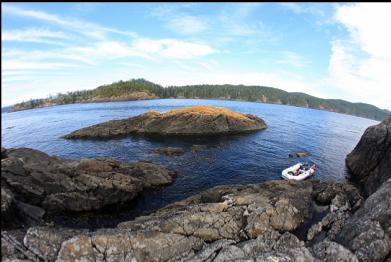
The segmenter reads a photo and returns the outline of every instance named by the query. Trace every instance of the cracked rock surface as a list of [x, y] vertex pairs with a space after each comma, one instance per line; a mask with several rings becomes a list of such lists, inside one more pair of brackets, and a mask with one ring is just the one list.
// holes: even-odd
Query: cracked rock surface
[[131, 200], [146, 187], [165, 185], [172, 183], [175, 178], [175, 173], [160, 165], [144, 162], [124, 162], [106, 158], [74, 160], [68, 160], [46, 154], [37, 150], [25, 148], [4, 149], [5, 155], [2, 148], [1, 173], [2, 215], [2, 222], [12, 222], [12, 212], [16, 210], [38, 221], [47, 211], [85, 211], [96, 210], [109, 205], [124, 203]]
[[138, 217], [134, 220], [120, 223], [115, 229], [101, 229], [94, 231], [69, 229], [53, 226], [30, 227], [23, 239], [25, 248], [43, 260], [52, 261], [241, 261], [272, 261], [277, 258], [283, 261], [316, 261], [318, 256], [325, 254], [331, 257], [336, 253], [355, 258], [354, 254], [336, 243], [331, 246], [324, 238], [315, 243], [321, 246], [313, 250], [305, 239], [300, 239], [293, 233], [306, 221], [311, 220], [311, 209], [318, 195], [334, 189], [335, 196], [326, 207], [330, 210], [334, 199], [343, 199], [347, 201], [341, 208], [347, 212], [351, 210], [342, 208], [356, 202], [360, 197], [357, 190], [354, 194], [351, 185], [332, 183], [318, 191], [319, 180], [301, 182], [283, 181], [271, 181], [261, 184], [238, 186], [221, 186], [213, 188], [194, 196], [167, 206], [147, 216]]

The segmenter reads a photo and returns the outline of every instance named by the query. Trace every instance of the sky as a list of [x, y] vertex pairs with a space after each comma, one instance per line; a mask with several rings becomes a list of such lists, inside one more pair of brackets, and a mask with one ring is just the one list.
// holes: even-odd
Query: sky
[[70, 91], [92, 89], [104, 84], [135, 78], [143, 78], [164, 86], [196, 84], [237, 84], [271, 86], [291, 92], [302, 92], [319, 97], [369, 103], [382, 108], [391, 109], [391, 35], [389, 29], [391, 22], [391, 3], [161, 3], [2, 3], [2, 28], [1, 32], [2, 52], [1, 60], [2, 92], [2, 107], [33, 98], [42, 98]]

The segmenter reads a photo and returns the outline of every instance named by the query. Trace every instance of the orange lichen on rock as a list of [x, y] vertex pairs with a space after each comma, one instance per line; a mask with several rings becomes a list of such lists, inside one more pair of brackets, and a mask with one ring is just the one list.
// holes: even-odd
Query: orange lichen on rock
[[187, 107], [180, 109], [174, 109], [162, 114], [162, 116], [168, 116], [180, 114], [204, 115], [210, 115], [214, 116], [223, 115], [239, 119], [248, 119], [248, 117], [247, 116], [240, 113], [230, 111], [229, 109], [223, 107], [209, 106], [190, 106], [192, 107]]
[[114, 120], [77, 130], [69, 134], [64, 136], [64, 138], [106, 138], [121, 135], [132, 134], [177, 135], [205, 135], [228, 134], [233, 134], [261, 130], [267, 128], [266, 123], [260, 118], [256, 116], [248, 114], [242, 114], [237, 112], [233, 112], [228, 109], [223, 107], [205, 106], [193, 106], [173, 110], [163, 113], [152, 110], [140, 115], [121, 120]]

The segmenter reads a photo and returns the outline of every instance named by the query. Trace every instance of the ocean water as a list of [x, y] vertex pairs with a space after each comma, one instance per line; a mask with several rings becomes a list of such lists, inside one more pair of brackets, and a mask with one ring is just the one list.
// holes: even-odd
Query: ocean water
[[[318, 168], [313, 178], [328, 181], [346, 181], [348, 174], [345, 165], [345, 157], [355, 146], [367, 127], [378, 123], [378, 121], [347, 115], [298, 107], [249, 102], [190, 99], [161, 99], [155, 100], [102, 103], [73, 104], [8, 113], [2, 113], [2, 147], [29, 147], [69, 159], [92, 158], [102, 156], [129, 161], [146, 160], [165, 165], [177, 172], [178, 176], [174, 183], [166, 187], [149, 190], [142, 194], [130, 204], [118, 210], [108, 209], [92, 215], [86, 214], [74, 214], [75, 221], [68, 217], [54, 218], [56, 222], [79, 227], [115, 226], [118, 222], [131, 219], [141, 214], [146, 214], [170, 203], [180, 200], [217, 185], [231, 185], [257, 183], [281, 178], [281, 171], [301, 160], [316, 164]], [[60, 137], [66, 134], [84, 127], [114, 119], [119, 119], [137, 115], [152, 109], [162, 112], [172, 109], [194, 105], [209, 105], [225, 107], [237, 112], [254, 114], [263, 119], [268, 125], [267, 129], [253, 133], [239, 135], [215, 137], [184, 137], [174, 138], [135, 136], [124, 137], [108, 140], [67, 140]], [[150, 151], [159, 147], [183, 147], [187, 152], [181, 156], [164, 156], [155, 154]], [[302, 159], [289, 158], [288, 154], [295, 151], [306, 151], [311, 155]], [[207, 149], [196, 152], [191, 152], [191, 145], [206, 145]]]

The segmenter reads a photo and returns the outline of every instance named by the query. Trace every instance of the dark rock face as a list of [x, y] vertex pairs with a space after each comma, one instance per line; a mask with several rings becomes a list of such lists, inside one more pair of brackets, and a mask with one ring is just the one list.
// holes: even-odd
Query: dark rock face
[[390, 255], [391, 247], [391, 179], [389, 179], [373, 194], [366, 200], [364, 204], [346, 223], [336, 238], [336, 241], [340, 243], [354, 252], [360, 261], [383, 261]]
[[125, 135], [138, 133], [139, 134], [174, 135], [205, 135], [228, 134], [254, 131], [263, 129], [267, 127], [264, 121], [256, 116], [237, 113], [221, 107], [203, 106], [194, 106], [162, 113], [154, 111], [149, 111], [141, 115], [122, 120], [114, 120], [80, 129], [63, 137], [68, 139], [81, 138], [108, 138], [120, 135]]
[[175, 173], [157, 164], [142, 162], [131, 163], [118, 161], [106, 158], [100, 158], [96, 160], [89, 159], [75, 160], [67, 160], [56, 157], [52, 157], [42, 152], [26, 148], [6, 150], [6, 157], [2, 159], [1, 176], [2, 210], [2, 217], [11, 219], [10, 214], [16, 209], [34, 219], [38, 220], [45, 214], [44, 210], [65, 211], [83, 211], [96, 210], [108, 205], [124, 203], [131, 200], [146, 187], [165, 185], [174, 181]]
[[379, 188], [381, 184], [391, 177], [391, 116], [388, 116], [384, 121], [377, 125], [367, 128], [356, 147], [346, 158], [346, 164], [352, 174], [353, 178], [357, 179], [361, 186], [365, 196], [369, 196]]

